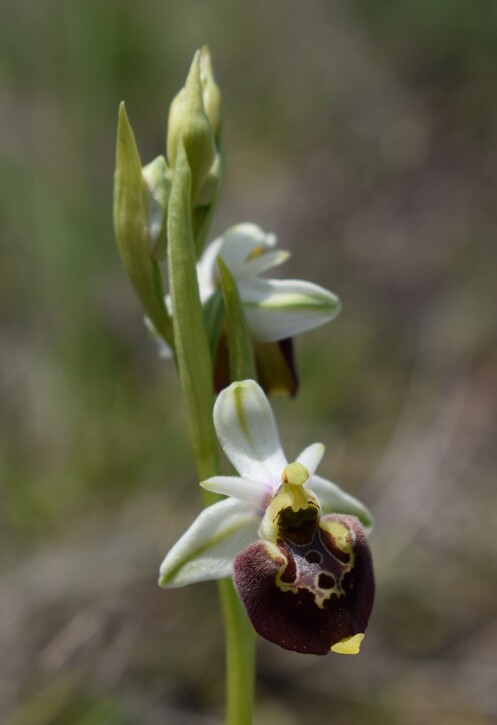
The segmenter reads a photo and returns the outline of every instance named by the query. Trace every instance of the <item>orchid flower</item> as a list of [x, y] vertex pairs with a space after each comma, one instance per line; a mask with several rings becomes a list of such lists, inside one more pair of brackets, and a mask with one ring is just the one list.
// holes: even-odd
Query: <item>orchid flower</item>
[[227, 497], [204, 510], [168, 553], [161, 567], [159, 583], [163, 586], [176, 587], [200, 581], [233, 576], [235, 586], [255, 630], [266, 639], [286, 649], [304, 653], [325, 654], [331, 651], [353, 655], [359, 651], [372, 607], [374, 594], [373, 568], [366, 533], [373, 526], [370, 514], [359, 501], [315, 472], [324, 452], [323, 444], [315, 443], [304, 449], [294, 462], [288, 462], [282, 450], [272, 410], [264, 393], [255, 381], [235, 382], [218, 396], [214, 409], [214, 423], [221, 446], [240, 476], [215, 476], [201, 483], [204, 488]]
[[[259, 275], [285, 262], [291, 254], [287, 251], [275, 249], [277, 241], [275, 234], [265, 232], [257, 225], [250, 223], [242, 223], [232, 227], [208, 245], [197, 264], [197, 272], [201, 302], [205, 305], [212, 303], [216, 295], [221, 295], [219, 270], [217, 259], [221, 257], [235, 280], [253, 341], [258, 375], [264, 389], [270, 391], [288, 390], [292, 395], [297, 391], [298, 381], [294, 361], [292, 340], [293, 336], [322, 325], [335, 317], [340, 309], [340, 302], [337, 296], [317, 284], [300, 280], [263, 279]], [[228, 350], [226, 341], [221, 333], [218, 343], [215, 365], [215, 381], [217, 390], [222, 390], [228, 383]], [[172, 357], [170, 348], [159, 340], [159, 354], [164, 358]], [[173, 313], [169, 295], [165, 300], [168, 310]]]
[[209, 245], [198, 262], [197, 269], [201, 299], [205, 301], [218, 289], [220, 284], [217, 257], [221, 257], [235, 279], [251, 333], [256, 340], [264, 342], [275, 342], [314, 328], [330, 320], [338, 314], [340, 306], [338, 298], [332, 293], [313, 283], [297, 280], [278, 280], [259, 278], [260, 274], [285, 262], [290, 255], [287, 251], [274, 249], [277, 243], [276, 236], [251, 223], [242, 223], [231, 228]]

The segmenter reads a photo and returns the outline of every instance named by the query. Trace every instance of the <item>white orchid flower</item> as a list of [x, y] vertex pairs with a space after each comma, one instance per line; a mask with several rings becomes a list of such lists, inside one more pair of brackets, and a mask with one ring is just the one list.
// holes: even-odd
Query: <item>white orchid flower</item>
[[[317, 284], [298, 280], [276, 280], [260, 278], [260, 274], [285, 262], [291, 256], [288, 251], [274, 249], [277, 242], [275, 234], [265, 232], [257, 225], [250, 223], [242, 223], [232, 227], [208, 245], [197, 264], [197, 272], [201, 302], [205, 303], [220, 287], [220, 282], [217, 258], [221, 257], [235, 279], [250, 329], [255, 339], [264, 342], [275, 342], [314, 328], [334, 318], [340, 310], [340, 302], [337, 296]], [[167, 304], [171, 312], [171, 303], [168, 295]]]
[[299, 280], [276, 280], [260, 278], [260, 274], [285, 262], [290, 255], [288, 251], [274, 250], [277, 240], [274, 234], [264, 232], [260, 227], [251, 223], [243, 223], [232, 227], [208, 246], [198, 262], [197, 269], [201, 299], [204, 303], [220, 286], [217, 258], [221, 257], [235, 279], [251, 333], [256, 340], [263, 342], [274, 342], [291, 337], [316, 327], [334, 318], [339, 312], [340, 302], [334, 294], [313, 283]]
[[171, 587], [232, 576], [240, 597], [257, 632], [267, 639], [287, 649], [324, 655], [329, 652], [357, 653], [370, 615], [374, 594], [373, 570], [365, 530], [370, 530], [372, 522], [369, 512], [358, 500], [315, 472], [324, 452], [321, 442], [308, 446], [293, 463], [288, 463], [281, 447], [272, 410], [264, 393], [256, 382], [248, 380], [234, 383], [219, 395], [214, 408], [214, 422], [218, 437], [226, 455], [241, 476], [215, 476], [201, 483], [204, 488], [228, 497], [204, 510], [168, 553], [161, 567], [159, 584]]

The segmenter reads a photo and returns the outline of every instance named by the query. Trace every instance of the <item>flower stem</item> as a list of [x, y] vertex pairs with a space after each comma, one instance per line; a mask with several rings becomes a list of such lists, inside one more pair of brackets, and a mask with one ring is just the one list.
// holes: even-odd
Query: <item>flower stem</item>
[[218, 587], [223, 613], [226, 642], [226, 686], [227, 690], [226, 711], [226, 725], [250, 725], [252, 721], [255, 677], [255, 635], [230, 579], [225, 579], [218, 582]]
[[[217, 582], [223, 620], [225, 640], [226, 725], [251, 725], [253, 708], [255, 680], [255, 634], [232, 583], [231, 579], [222, 579]], [[218, 452], [217, 448], [211, 451], [211, 455], [197, 456], [197, 470], [200, 481], [219, 473]], [[213, 494], [203, 491], [205, 505], [212, 503]], [[208, 449], [201, 447], [205, 454]]]
[[[191, 221], [191, 173], [184, 149], [180, 148], [177, 158], [169, 203], [168, 226], [169, 247], [168, 252], [170, 288], [174, 312], [173, 321], [176, 359], [180, 381], [187, 409], [190, 434], [200, 482], [219, 473], [218, 445], [212, 417], [214, 397], [212, 387], [212, 367], [199, 294], [195, 263], [195, 254]], [[225, 579], [218, 583], [225, 630], [226, 648], [226, 725], [251, 725], [254, 688], [254, 664], [255, 636], [230, 579]], [[204, 499], [206, 505], [212, 504], [216, 499], [215, 495], [205, 492]]]
[[[223, 619], [225, 638], [226, 715], [225, 721], [227, 725], [248, 725], [252, 723], [255, 677], [255, 634], [230, 579], [223, 579], [218, 581], [218, 592], [220, 600]], [[204, 457], [197, 455], [197, 469], [200, 481], [219, 473], [219, 468], [217, 447], [207, 455], [208, 449], [203, 445]], [[212, 495], [204, 490], [204, 500], [207, 506], [212, 502]]]

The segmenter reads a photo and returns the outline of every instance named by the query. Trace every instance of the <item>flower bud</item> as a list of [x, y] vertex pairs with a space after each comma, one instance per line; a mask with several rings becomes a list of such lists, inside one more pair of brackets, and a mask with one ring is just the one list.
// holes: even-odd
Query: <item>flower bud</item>
[[217, 146], [219, 148], [221, 128], [221, 115], [222, 107], [221, 92], [217, 84], [214, 76], [210, 52], [207, 46], [203, 46], [200, 52], [200, 77], [202, 88], [202, 94], [204, 107], [213, 131]]
[[180, 143], [183, 143], [192, 175], [192, 201], [195, 203], [200, 190], [213, 164], [216, 154], [213, 131], [203, 103], [202, 87], [200, 75], [200, 51], [196, 51], [185, 85], [175, 97], [170, 108], [167, 141], [168, 160], [171, 168], [175, 169], [177, 155]]

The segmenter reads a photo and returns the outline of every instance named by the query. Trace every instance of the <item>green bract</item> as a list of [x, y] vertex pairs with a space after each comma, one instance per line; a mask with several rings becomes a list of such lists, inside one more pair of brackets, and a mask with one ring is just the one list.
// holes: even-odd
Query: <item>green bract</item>
[[[237, 287], [231, 273], [220, 255], [217, 260], [219, 268], [220, 280], [226, 319], [226, 334], [228, 341], [229, 364], [230, 378], [234, 380], [240, 380], [246, 378], [254, 378], [256, 374], [255, 362], [249, 330]], [[213, 295], [208, 299], [216, 299], [217, 295]]]
[[167, 193], [160, 184], [152, 183], [153, 190], [142, 173], [142, 165], [132, 130], [122, 102], [119, 111], [114, 189], [114, 203], [113, 212], [115, 233], [122, 262], [148, 317], [156, 330], [165, 341], [172, 342], [172, 334], [171, 323], [164, 302], [164, 296], [159, 268], [153, 255], [160, 242], [163, 221], [155, 222], [158, 214], [160, 218], [160, 202], [158, 197], [163, 198]]
[[143, 167], [132, 130], [123, 103], [119, 109], [114, 194], [114, 227], [122, 262], [144, 308], [150, 328], [162, 342], [173, 345], [172, 325], [165, 304], [161, 272], [157, 262], [166, 259], [168, 238], [168, 216], [177, 212], [170, 203], [171, 188], [181, 148], [185, 150], [190, 174], [190, 215], [188, 220], [194, 243], [194, 262], [201, 253], [218, 199], [222, 181], [221, 134], [221, 95], [214, 78], [209, 52], [206, 46], [195, 54], [185, 86], [171, 103], [167, 141], [168, 160], [162, 155]]
[[189, 418], [191, 437], [198, 456], [203, 459], [211, 456], [215, 458], [216, 447], [211, 421], [202, 415], [194, 414], [200, 410], [205, 411], [212, 409], [213, 394], [211, 361], [199, 295], [198, 284], [195, 268], [195, 256], [191, 216], [191, 174], [185, 150], [181, 144], [177, 157], [177, 162], [171, 190], [168, 224], [168, 267], [172, 306], [174, 310], [173, 321], [176, 358], [182, 386], [191, 414]]

